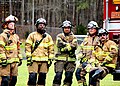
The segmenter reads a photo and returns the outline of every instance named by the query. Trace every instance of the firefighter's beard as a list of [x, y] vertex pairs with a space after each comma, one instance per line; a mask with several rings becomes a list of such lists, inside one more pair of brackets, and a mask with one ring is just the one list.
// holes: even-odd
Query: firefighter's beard
[[47, 31], [44, 29], [37, 29], [37, 32], [41, 34], [43, 34]]
[[106, 39], [102, 37], [100, 40], [102, 44], [103, 43], [107, 40]]

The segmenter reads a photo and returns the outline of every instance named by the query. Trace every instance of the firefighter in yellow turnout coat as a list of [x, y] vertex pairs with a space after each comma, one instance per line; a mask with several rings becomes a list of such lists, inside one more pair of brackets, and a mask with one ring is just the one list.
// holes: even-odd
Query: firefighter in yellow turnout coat
[[[46, 20], [42, 18], [40, 18], [36, 21], [36, 25], [37, 31], [33, 32], [30, 34], [29, 35], [26, 41], [25, 47], [26, 49], [27, 62], [28, 68], [29, 73], [28, 86], [37, 86], [35, 85], [45, 86], [46, 75], [48, 71], [49, 65], [50, 67], [49, 61], [51, 64], [51, 61], [50, 61], [54, 56], [54, 44], [52, 38], [49, 34], [45, 32]], [[37, 74], [39, 75], [37, 79]], [[37, 80], [37, 85], [36, 83]]]
[[100, 79], [102, 79], [109, 73], [113, 73], [116, 66], [117, 58], [118, 54], [118, 50], [117, 45], [116, 43], [108, 39], [108, 32], [104, 29], [100, 29], [99, 32], [100, 41], [100, 45], [96, 47], [95, 51], [92, 53], [96, 56], [95, 57], [99, 62], [99, 67], [96, 68], [92, 70], [89, 74], [89, 85], [92, 86], [100, 86]]
[[86, 77], [87, 72], [89, 72], [92, 67], [96, 66], [97, 62], [96, 62], [94, 57], [93, 59], [92, 52], [94, 50], [94, 46], [98, 45], [99, 43], [99, 37], [97, 35], [98, 31], [98, 27], [99, 28], [97, 23], [95, 21], [91, 21], [89, 22], [87, 28], [88, 26], [88, 32], [89, 34], [88, 35], [81, 44], [80, 46], [81, 48], [80, 47], [80, 52], [77, 56], [78, 59], [80, 59], [80, 64], [77, 69], [76, 72], [76, 78], [78, 82], [78, 85], [81, 86], [86, 86], [87, 85], [85, 75]]
[[4, 25], [3, 23], [2, 28], [4, 29], [2, 33], [0, 35], [0, 65], [1, 63], [0, 68], [0, 75], [2, 78], [1, 86], [15, 86], [15, 85], [17, 81], [18, 69], [18, 65], [19, 67], [22, 63], [22, 55], [20, 53], [20, 43], [19, 36], [16, 34], [15, 34], [14, 30], [15, 32], [15, 22], [19, 20], [14, 16], [11, 15], [9, 16], [5, 19]]
[[71, 86], [72, 82], [73, 74], [76, 66], [75, 63], [76, 60], [75, 51], [77, 47], [77, 40], [73, 33], [72, 33], [71, 29], [72, 27], [71, 22], [66, 20], [67, 21], [64, 21], [62, 25], [63, 33], [58, 34], [57, 37], [56, 43], [58, 51], [57, 50], [56, 57], [56, 61], [54, 65], [55, 69], [55, 74], [56, 72], [53, 82], [53, 86], [60, 86], [61, 84], [62, 75], [64, 70], [65, 70], [65, 73], [64, 86]]

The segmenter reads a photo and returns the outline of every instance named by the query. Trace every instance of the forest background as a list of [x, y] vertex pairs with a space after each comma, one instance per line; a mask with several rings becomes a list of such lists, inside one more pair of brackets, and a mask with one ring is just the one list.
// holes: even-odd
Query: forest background
[[[103, 24], [103, 7], [104, 5], [103, 0], [0, 0], [0, 20], [4, 21], [5, 18], [11, 14], [16, 16], [17, 18], [18, 16], [19, 21], [17, 22], [17, 26], [16, 33], [19, 34], [20, 38], [25, 40], [28, 34], [36, 29], [34, 25], [37, 19], [41, 17], [45, 18], [47, 21], [47, 32], [51, 34], [54, 40], [55, 40], [56, 35], [60, 32], [61, 32], [61, 28], [59, 28], [59, 27], [65, 19], [71, 21], [74, 26], [73, 28], [73, 32], [77, 35], [81, 35], [86, 34], [87, 30], [86, 27], [89, 21], [93, 20], [97, 22], [101, 28]], [[2, 23], [3, 22], [0, 22], [0, 26]]]

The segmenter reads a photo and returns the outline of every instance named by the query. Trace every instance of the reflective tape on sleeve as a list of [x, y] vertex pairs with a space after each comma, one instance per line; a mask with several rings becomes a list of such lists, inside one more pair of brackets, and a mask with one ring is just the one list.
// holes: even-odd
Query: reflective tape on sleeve
[[31, 45], [34, 43], [30, 40], [26, 40], [26, 43], [29, 43]]
[[82, 46], [80, 47], [86, 50], [94, 50], [94, 46]]
[[115, 68], [117, 66], [114, 64], [107, 64], [104, 66]]
[[109, 55], [104, 59], [107, 61], [112, 61], [112, 57], [109, 56]]
[[2, 41], [0, 41], [0, 45], [5, 46], [5, 43]]
[[1, 54], [0, 53], [0, 58], [5, 58], [6, 57], [5, 53]]
[[113, 49], [115, 49], [117, 52], [118, 48], [116, 46], [112, 45], [110, 47], [110, 51]]
[[35, 61], [48, 61], [48, 57], [47, 56], [41, 57], [36, 57], [32, 56], [32, 60]]
[[14, 63], [14, 62], [18, 63], [19, 62], [19, 58], [10, 58], [12, 59], [8, 59], [7, 62], [8, 63]]
[[59, 57], [55, 58], [55, 60], [68, 61], [76, 61], [76, 58], [67, 57], [63, 56], [57, 56]]
[[47, 43], [40, 43], [39, 46], [48, 47], [54, 44], [52, 43], [54, 42], [49, 42]]
[[5, 49], [8, 50], [12, 50], [18, 47], [17, 46], [16, 44], [9, 46], [5, 46]]
[[31, 52], [26, 52], [26, 56], [31, 56]]

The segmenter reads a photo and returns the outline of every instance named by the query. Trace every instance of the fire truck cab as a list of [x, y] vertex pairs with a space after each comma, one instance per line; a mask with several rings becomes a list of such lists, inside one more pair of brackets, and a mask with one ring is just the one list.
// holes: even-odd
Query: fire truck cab
[[113, 40], [114, 41], [118, 44], [118, 59], [116, 64], [117, 64], [115, 72], [113, 75], [113, 80], [120, 80], [120, 0], [104, 0], [104, 12], [103, 16], [104, 14], [103, 18], [104, 22], [103, 20], [103, 28], [107, 30], [109, 33], [109, 39]]

